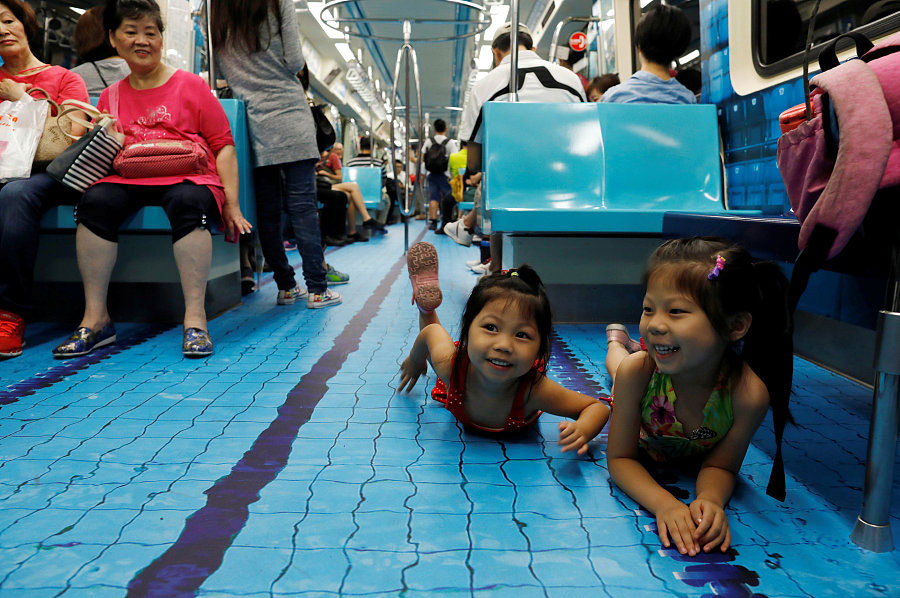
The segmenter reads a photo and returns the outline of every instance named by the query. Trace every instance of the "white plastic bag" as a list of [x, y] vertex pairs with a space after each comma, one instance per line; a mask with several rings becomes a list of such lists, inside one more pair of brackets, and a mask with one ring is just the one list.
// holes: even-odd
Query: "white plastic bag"
[[48, 102], [44, 100], [37, 100], [25, 93], [19, 101], [3, 101], [0, 105], [0, 182], [6, 182], [10, 180], [30, 177], [33, 159], [41, 137], [48, 112]]

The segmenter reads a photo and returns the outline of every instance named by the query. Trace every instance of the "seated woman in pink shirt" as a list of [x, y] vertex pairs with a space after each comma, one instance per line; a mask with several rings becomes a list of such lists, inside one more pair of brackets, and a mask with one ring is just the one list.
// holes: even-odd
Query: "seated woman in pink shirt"
[[[15, 180], [5, 184], [0, 183], [0, 358], [9, 358], [21, 355], [24, 343], [25, 315], [29, 309], [38, 245], [41, 218], [46, 211], [61, 204], [75, 205], [80, 195], [57, 182], [40, 168], [35, 168], [29, 178]], [[77, 75], [61, 67], [44, 64], [30, 50], [29, 39], [35, 39], [39, 31], [39, 25], [33, 9], [21, 0], [0, 0], [0, 101], [18, 102], [33, 88], [39, 88], [47, 92], [48, 97], [57, 102], [72, 99], [87, 102], [88, 96], [84, 81]], [[78, 136], [84, 131], [80, 127], [72, 127], [72, 132]], [[42, 94], [34, 93], [34, 98], [43, 98]]]
[[182, 348], [184, 356], [200, 357], [212, 354], [213, 346], [207, 328], [204, 299], [211, 261], [211, 224], [221, 224], [230, 240], [252, 228], [242, 215], [238, 203], [238, 169], [234, 145], [226, 115], [206, 83], [196, 75], [167, 66], [161, 61], [163, 24], [156, 0], [109, 0], [103, 13], [111, 44], [130, 67], [131, 75], [103, 92], [97, 106], [117, 116], [126, 144], [158, 140], [178, 140], [196, 142], [207, 154], [206, 172], [155, 176], [152, 170], [135, 179], [109, 175], [87, 190], [78, 203], [76, 245], [85, 294], [85, 314], [76, 332], [53, 351], [55, 357], [66, 358], [86, 354], [95, 348], [115, 341], [115, 330], [107, 310], [106, 294], [117, 251], [117, 231], [126, 218], [143, 206], [162, 205], [170, 220], [175, 258], [185, 299], [184, 330]]

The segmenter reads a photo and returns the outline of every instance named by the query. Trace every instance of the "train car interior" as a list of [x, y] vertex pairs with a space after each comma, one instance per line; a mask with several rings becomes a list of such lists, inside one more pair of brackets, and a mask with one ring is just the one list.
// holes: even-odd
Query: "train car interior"
[[[0, 597], [381, 597], [824, 597], [900, 595], [900, 185], [900, 0], [227, 0], [267, 16], [270, 36], [261, 52], [302, 50], [307, 91], [299, 87], [285, 110], [303, 109], [311, 136], [331, 135], [316, 167], [319, 231], [267, 229], [260, 149], [275, 141], [258, 134], [267, 85], [245, 92], [217, 40], [212, 14], [223, 0], [118, 0], [124, 5], [160, 7], [163, 62], [209, 85], [233, 136], [238, 184], [233, 198], [253, 231], [237, 242], [212, 226], [205, 304], [211, 348], [200, 359], [186, 351], [186, 287], [174, 227], [161, 203], [136, 206], [120, 228], [106, 299], [115, 336], [71, 358], [57, 351], [86, 311], [85, 216], [74, 203], [43, 208], [27, 311], [13, 322], [4, 294], [14, 254], [0, 255], [0, 335], [24, 334], [21, 346], [0, 360]], [[27, 41], [36, 60], [68, 69], [79, 66], [74, 27], [100, 0], [0, 0], [0, 60], [20, 35], [11, 5], [33, 9], [39, 31]], [[653, 56], [645, 22], [673, 13], [689, 27], [663, 77], [649, 74]], [[674, 105], [614, 100], [642, 75], [677, 85], [688, 97]], [[723, 239], [700, 277], [690, 258], [660, 258], [659, 245], [709, 235]], [[675, 404], [676, 387], [693, 389], [680, 367], [702, 369], [709, 382], [694, 412]], [[296, 297], [287, 293], [263, 234], [274, 235], [299, 283]], [[661, 428], [695, 450], [665, 461], [651, 444]], [[325, 292], [304, 287], [322, 269], [340, 304], [309, 310]], [[430, 166], [430, 151], [447, 134], [447, 176]], [[622, 82], [591, 102], [591, 87], [610, 74]], [[0, 102], [0, 167], [6, 145], [3, 120], [15, 101]], [[497, 404], [503, 408], [496, 427], [475, 422]], [[701, 349], [716, 360], [713, 368], [687, 363]], [[0, 64], [0, 100], [16, 75]], [[294, 193], [286, 170], [277, 178], [279, 192]], [[733, 243], [766, 264], [745, 265]], [[324, 246], [322, 265], [302, 260]], [[500, 353], [478, 360], [481, 343]], [[765, 317], [786, 314], [778, 331]], [[565, 444], [576, 431], [584, 449]]]

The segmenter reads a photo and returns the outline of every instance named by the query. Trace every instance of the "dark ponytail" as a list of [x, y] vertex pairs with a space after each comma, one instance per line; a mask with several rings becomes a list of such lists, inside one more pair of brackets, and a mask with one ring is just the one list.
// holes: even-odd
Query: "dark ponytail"
[[752, 312], [752, 324], [743, 341], [742, 358], [765, 384], [769, 394], [773, 417], [776, 445], [773, 467], [767, 489], [768, 494], [781, 501], [785, 499], [785, 478], [782, 451], [782, 438], [786, 423], [793, 420], [789, 411], [789, 401], [791, 393], [793, 368], [793, 324], [788, 299], [788, 280], [774, 262], [757, 262], [753, 264], [758, 291], [758, 308]]
[[[788, 407], [791, 391], [793, 367], [792, 319], [788, 301], [789, 282], [774, 262], [758, 262], [743, 248], [724, 238], [712, 237], [695, 237], [667, 241], [651, 254], [642, 282], [645, 292], [650, 278], [659, 272], [665, 272], [678, 290], [695, 299], [707, 315], [712, 325], [723, 338], [729, 338], [734, 316], [746, 312], [752, 316], [751, 325], [743, 340], [740, 356], [766, 385], [773, 414], [776, 439], [776, 452], [767, 494], [784, 501], [785, 489], [781, 442], [785, 425], [791, 418]], [[718, 256], [724, 259], [723, 267], [716, 268]]]
[[[214, 48], [253, 53], [268, 50], [272, 40], [279, 32], [283, 26], [280, 7], [278, 0], [210, 0], [212, 37]], [[269, 15], [275, 16], [278, 28], [274, 33], [269, 26]], [[296, 26], [293, 22], [290, 26]]]

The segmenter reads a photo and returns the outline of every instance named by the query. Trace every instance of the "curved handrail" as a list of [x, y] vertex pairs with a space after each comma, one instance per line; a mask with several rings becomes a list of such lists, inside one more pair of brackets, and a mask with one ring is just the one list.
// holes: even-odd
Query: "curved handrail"
[[[418, 108], [419, 132], [418, 139], [422, 139], [424, 135], [420, 78], [415, 50], [409, 42], [409, 33], [412, 27], [408, 22], [403, 24], [406, 41], [398, 51], [391, 96], [390, 154], [391, 160], [389, 167], [393, 169], [396, 162], [395, 126], [397, 109], [395, 111], [401, 63], [402, 65], [406, 56], [405, 69], [405, 77], [406, 107], [410, 107], [410, 68], [413, 72], [416, 94], [416, 104]], [[396, 188], [400, 212], [406, 219], [404, 223], [405, 251], [409, 248], [409, 229], [408, 218], [413, 214], [414, 206], [412, 199], [420, 186], [422, 177], [417, 175], [412, 185], [404, 185], [402, 202], [400, 196], [399, 175], [395, 174], [394, 181]], [[404, 117], [406, 126], [404, 143], [406, 170], [407, 174], [411, 172], [413, 163], [411, 159], [411, 111], [407, 109]]]
[[603, 73], [603, 65], [606, 61], [606, 57], [605, 44], [602, 38], [602, 31], [600, 25], [600, 21], [605, 20], [600, 17], [577, 17], [569, 16], [559, 22], [556, 27], [552, 38], [550, 54], [550, 61], [554, 63], [559, 63], [556, 54], [558, 46], [559, 36], [563, 27], [570, 22], [582, 22], [593, 23], [595, 30], [595, 38], [598, 50], [597, 55], [597, 77]]
[[326, 18], [325, 13], [334, 8], [351, 3], [357, 4], [364, 3], [365, 0], [328, 0], [322, 7], [320, 13], [320, 21], [329, 27], [342, 33], [348, 33], [341, 29], [342, 24], [401, 23], [407, 23], [436, 24], [472, 24], [477, 25], [473, 31], [462, 34], [447, 36], [412, 38], [406, 35], [405, 28], [403, 37], [389, 36], [381, 36], [363, 32], [359, 30], [349, 35], [364, 39], [409, 43], [411, 41], [418, 43], [453, 41], [479, 35], [487, 31], [491, 25], [491, 20], [487, 17], [488, 9], [480, 2], [472, 0], [432, 0], [438, 2], [465, 7], [476, 11], [479, 19], [462, 21], [434, 18], [415, 18], [401, 16], [388, 18], [342, 18], [336, 17]]

